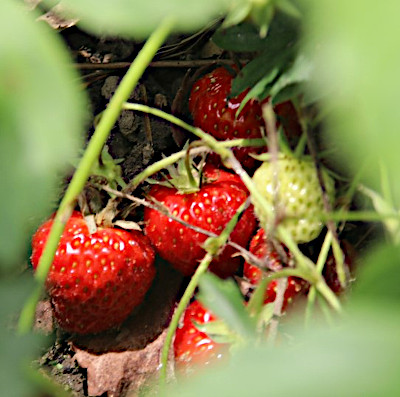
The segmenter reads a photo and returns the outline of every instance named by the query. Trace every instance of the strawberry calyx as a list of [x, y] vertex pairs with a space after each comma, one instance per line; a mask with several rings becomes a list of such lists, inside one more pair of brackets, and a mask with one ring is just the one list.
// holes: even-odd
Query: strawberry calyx
[[97, 161], [92, 168], [91, 173], [92, 177], [99, 177], [105, 180], [110, 187], [114, 189], [118, 187], [126, 188], [126, 184], [122, 177], [122, 169], [119, 164], [124, 160], [122, 159], [115, 159], [109, 154], [107, 146], [104, 146], [99, 159]]
[[180, 160], [174, 165], [170, 165], [165, 168], [168, 173], [161, 173], [163, 180], [156, 180], [149, 177], [146, 181], [150, 184], [154, 184], [174, 188], [181, 194], [188, 194], [198, 192], [203, 184], [210, 180], [206, 177], [203, 172], [205, 157], [201, 156], [200, 160], [196, 163], [188, 151], [188, 155], [184, 158]]

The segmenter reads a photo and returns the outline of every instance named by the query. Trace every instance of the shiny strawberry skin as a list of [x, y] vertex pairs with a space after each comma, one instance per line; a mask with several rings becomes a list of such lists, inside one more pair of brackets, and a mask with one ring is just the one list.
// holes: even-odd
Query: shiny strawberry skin
[[[198, 81], [193, 86], [189, 100], [189, 109], [193, 117], [193, 124], [212, 135], [219, 140], [224, 140], [242, 138], [253, 139], [262, 137], [261, 127], [264, 125], [262, 117], [262, 112], [260, 103], [252, 98], [244, 107], [237, 118], [235, 118], [236, 113], [241, 103], [249, 90], [246, 90], [236, 97], [229, 98], [233, 76], [227, 69], [221, 67], [204, 76]], [[267, 150], [265, 148], [238, 148], [234, 149], [234, 154], [245, 168], [254, 168], [257, 161], [248, 154], [251, 153], [259, 154]]]
[[228, 349], [229, 345], [225, 343], [216, 343], [205, 333], [197, 329], [194, 323], [205, 324], [216, 320], [215, 316], [201, 305], [199, 301], [193, 301], [186, 310], [184, 315], [181, 327], [176, 330], [174, 342], [174, 347], [175, 365], [177, 370], [182, 373], [189, 373], [195, 370], [196, 367], [208, 365], [222, 359], [228, 355]]
[[[249, 251], [257, 257], [266, 261], [269, 268], [275, 271], [280, 270], [287, 265], [282, 262], [279, 254], [273, 246], [266, 239], [264, 229], [259, 229], [251, 241]], [[283, 301], [282, 309], [284, 312], [294, 298], [306, 290], [307, 283], [303, 280], [289, 275]], [[262, 280], [262, 271], [256, 266], [246, 262], [244, 265], [244, 276], [248, 279], [251, 284], [256, 285]], [[273, 280], [268, 285], [266, 290], [264, 303], [270, 303], [275, 301], [277, 288], [277, 280]], [[282, 249], [285, 250], [288, 255], [291, 255], [289, 254], [282, 245]]]
[[[234, 76], [225, 67], [219, 67], [201, 78], [193, 85], [189, 100], [189, 109], [193, 117], [193, 123], [219, 140], [225, 140], [241, 138], [254, 139], [263, 137], [262, 130], [265, 126], [262, 116], [262, 105], [257, 99], [251, 99], [246, 104], [236, 119], [235, 114], [250, 89], [247, 89], [235, 97], [230, 97], [231, 86]], [[275, 106], [275, 110], [278, 121], [284, 129], [289, 142], [295, 143], [301, 135], [301, 130], [296, 111], [292, 103], [288, 101]], [[248, 169], [254, 169], [258, 162], [249, 154], [260, 154], [268, 150], [264, 147], [238, 147], [234, 149], [234, 154], [244, 167]], [[213, 155], [213, 162], [216, 155]]]
[[[189, 224], [219, 235], [240, 206], [248, 198], [248, 192], [239, 177], [226, 171], [207, 166], [204, 171], [207, 180], [196, 193], [180, 194], [175, 188], [155, 184], [150, 190], [149, 195], [165, 206], [171, 214]], [[206, 252], [201, 246], [206, 240], [207, 236], [163, 215], [155, 209], [145, 208], [144, 216], [145, 226], [145, 231], [159, 255], [169, 262], [179, 271], [187, 276], [192, 275]], [[237, 251], [228, 244], [222, 252], [211, 263], [210, 270], [221, 277], [225, 278], [233, 274], [238, 268], [240, 261], [240, 257], [231, 257]], [[231, 240], [242, 246], [246, 247], [256, 226], [256, 221], [251, 206], [243, 214], [230, 236]]]
[[[141, 303], [155, 276], [154, 258], [155, 254], [146, 236], [137, 231], [127, 231], [119, 229], [99, 227], [93, 234], [89, 234], [88, 228], [84, 219], [80, 213], [75, 211], [67, 223], [59, 244], [46, 281], [46, 288], [50, 296], [56, 318], [60, 326], [67, 331], [82, 334], [97, 333], [121, 324], [134, 308]], [[36, 270], [51, 228], [54, 220], [50, 219], [37, 229], [32, 241], [32, 265]]]

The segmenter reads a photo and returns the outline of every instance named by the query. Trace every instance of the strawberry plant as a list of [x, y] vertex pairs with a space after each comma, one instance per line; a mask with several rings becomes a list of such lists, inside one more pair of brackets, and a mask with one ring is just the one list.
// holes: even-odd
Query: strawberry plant
[[[222, 395], [263, 394], [267, 388], [273, 395], [322, 394], [331, 389], [340, 394], [397, 395], [400, 346], [398, 340], [399, 224], [398, 140], [394, 132], [399, 124], [397, 108], [399, 56], [396, 49], [398, 4], [393, 1], [375, 8], [364, 2], [325, 1], [247, 0], [112, 2], [64, 0], [57, 11], [68, 21], [56, 31], [37, 20], [42, 10], [53, 7], [54, 1], [17, 2], [6, 0], [0, 4], [0, 132], [0, 159], [2, 171], [0, 266], [2, 386], [9, 396], [70, 395], [47, 375], [35, 359], [53, 342], [32, 328], [40, 310], [38, 302], [50, 302], [60, 328], [70, 333], [54, 335], [58, 341], [71, 343], [77, 352], [85, 339], [75, 334], [95, 333], [109, 354], [128, 333], [125, 320], [137, 312], [147, 330], [146, 293], [152, 294], [152, 280], [167, 284], [153, 259], [184, 273], [166, 321], [149, 339], [157, 344], [151, 392], [174, 396], [214, 394]], [[232, 345], [221, 366], [200, 372], [204, 375], [175, 381], [168, 371], [172, 349], [176, 350], [176, 367], [192, 353], [182, 352], [179, 343], [202, 340], [214, 353], [222, 341], [220, 329]], [[98, 65], [87, 47], [67, 48], [76, 32], [101, 36], [100, 43], [105, 46], [104, 34], [130, 39], [128, 62], [114, 62], [106, 49]], [[109, 77], [110, 70], [118, 70], [117, 87], [106, 92], [108, 103], [92, 102], [88, 112], [90, 85]], [[162, 95], [145, 89], [145, 79], [168, 80], [157, 68], [168, 70], [171, 106]], [[146, 139], [139, 167], [127, 169], [134, 156], [129, 152], [142, 138], [128, 136], [136, 123]], [[187, 171], [184, 185], [164, 172], [182, 160]], [[134, 384], [124, 377], [135, 372], [131, 367], [123, 373], [123, 384], [91, 394], [119, 393]], [[77, 210], [97, 215], [100, 225], [90, 229]], [[110, 166], [117, 174], [101, 172], [89, 179], [97, 162]], [[106, 143], [114, 151], [124, 151], [115, 163], [103, 150]], [[154, 153], [156, 139], [170, 141], [164, 153]], [[302, 294], [304, 302], [292, 316], [290, 302]], [[357, 252], [357, 268], [352, 267], [352, 252], [345, 247], [347, 238]], [[122, 121], [130, 120], [122, 138], [113, 127]], [[200, 304], [194, 321], [190, 320], [194, 295]], [[176, 126], [188, 144], [182, 148], [176, 136]], [[183, 67], [186, 71], [177, 78], [171, 70]], [[75, 73], [77, 68], [95, 70], [94, 74]], [[164, 127], [152, 135], [152, 121]], [[71, 36], [62, 30], [77, 23]], [[55, 210], [55, 216], [42, 226], [38, 226]], [[200, 160], [200, 166], [193, 169], [191, 160]], [[71, 56], [85, 61], [72, 65]], [[122, 230], [134, 222], [137, 230]], [[33, 251], [28, 250], [33, 236]]]

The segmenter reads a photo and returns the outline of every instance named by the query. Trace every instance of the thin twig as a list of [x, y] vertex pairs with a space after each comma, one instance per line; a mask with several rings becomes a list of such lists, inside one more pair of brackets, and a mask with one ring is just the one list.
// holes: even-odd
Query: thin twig
[[269, 325], [268, 330], [267, 342], [272, 345], [275, 343], [277, 337], [280, 318], [282, 313], [282, 309], [284, 300], [284, 297], [288, 282], [288, 278], [281, 278], [277, 280], [277, 286], [276, 297], [274, 302], [273, 317], [272, 317]]
[[[216, 65], [233, 65], [236, 63], [232, 60], [228, 59], [224, 59], [212, 60], [214, 59], [206, 60], [201, 59], [197, 60], [182, 60], [160, 61], [155, 61], [150, 63], [148, 67], [161, 68], [183, 68], [198, 67]], [[75, 67], [82, 70], [92, 70], [125, 69], [130, 67], [131, 62], [111, 62], [109, 63], [101, 63], [97, 64], [91, 63], [75, 63]], [[244, 59], [239, 61], [243, 64], [245, 64], [250, 60]]]
[[[136, 197], [127, 193], [113, 189], [106, 185], [97, 185], [93, 185], [120, 198], [126, 199], [132, 201], [133, 203], [147, 207], [157, 211], [175, 221], [190, 229], [207, 236], [215, 238], [219, 236], [216, 234], [204, 229], [188, 223], [181, 219], [175, 216], [169, 211], [167, 207], [153, 198], [151, 198], [152, 202], [142, 199]], [[226, 244], [231, 246], [237, 250], [249, 263], [256, 266], [262, 270], [265, 270], [267, 266], [266, 266], [265, 262], [261, 260], [247, 250], [243, 247], [236, 243], [228, 239]]]

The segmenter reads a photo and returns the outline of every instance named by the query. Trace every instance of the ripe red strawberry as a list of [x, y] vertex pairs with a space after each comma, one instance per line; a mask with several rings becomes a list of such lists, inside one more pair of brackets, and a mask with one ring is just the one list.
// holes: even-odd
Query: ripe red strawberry
[[188, 373], [194, 370], [196, 366], [202, 366], [214, 363], [221, 359], [228, 354], [228, 350], [229, 344], [225, 343], [216, 343], [205, 333], [196, 328], [194, 322], [200, 324], [205, 324], [216, 320], [215, 316], [201, 305], [199, 301], [193, 301], [186, 310], [184, 315], [181, 327], [176, 330], [174, 345], [174, 352], [176, 369], [182, 373]]
[[[131, 313], [132, 309], [141, 303], [155, 276], [154, 253], [146, 236], [137, 231], [127, 231], [119, 229], [99, 227], [93, 234], [89, 234], [88, 228], [85, 221], [79, 212], [74, 212], [67, 223], [46, 281], [46, 287], [51, 299], [55, 316], [60, 326], [67, 331], [83, 334], [99, 332], [118, 325]], [[54, 220], [50, 219], [37, 230], [33, 238], [32, 245], [33, 250], [31, 260], [35, 270], [37, 266]]]
[[[258, 231], [251, 241], [249, 250], [257, 257], [263, 259], [267, 267], [273, 271], [281, 270], [286, 264], [281, 258], [279, 253], [273, 246], [271, 242], [266, 239], [265, 233], [264, 229], [259, 229]], [[306, 286], [306, 282], [299, 278], [289, 276], [287, 286], [284, 295], [284, 299], [282, 307], [282, 311], [284, 311], [294, 298], [304, 291]], [[244, 276], [248, 279], [251, 284], [256, 285], [262, 280], [262, 271], [257, 267], [246, 262], [244, 266]], [[277, 281], [273, 280], [268, 285], [266, 290], [264, 303], [270, 303], [276, 300]], [[282, 249], [285, 255], [290, 256], [290, 252], [289, 254], [282, 244]]]
[[[171, 214], [181, 219], [189, 224], [219, 235], [240, 206], [248, 198], [248, 192], [239, 176], [207, 165], [203, 171], [205, 181], [198, 190], [192, 193], [182, 193], [176, 188], [160, 185], [154, 185], [150, 190], [149, 195], [165, 206]], [[193, 274], [206, 251], [201, 246], [208, 237], [204, 234], [189, 228], [154, 209], [145, 208], [144, 215], [145, 225], [145, 232], [160, 255], [186, 276]], [[228, 244], [210, 266], [210, 270], [221, 277], [228, 277], [236, 271], [240, 261], [240, 257], [231, 257], [237, 251]], [[252, 206], [244, 212], [230, 236], [231, 240], [246, 248], [256, 224]]]
[[[193, 86], [189, 100], [189, 109], [193, 117], [194, 125], [209, 133], [219, 140], [225, 140], [241, 138], [253, 139], [262, 137], [262, 130], [265, 126], [262, 116], [262, 110], [260, 102], [254, 99], [247, 102], [237, 118], [235, 118], [236, 112], [250, 89], [244, 91], [236, 97], [229, 98], [233, 76], [226, 68], [219, 67], [198, 80]], [[282, 113], [282, 125], [287, 128], [290, 135], [301, 136], [301, 130], [294, 107], [291, 103], [287, 102], [276, 107], [276, 111]], [[266, 151], [266, 147], [234, 148], [234, 154], [245, 168], [253, 169], [257, 162], [249, 153], [258, 154]]]

